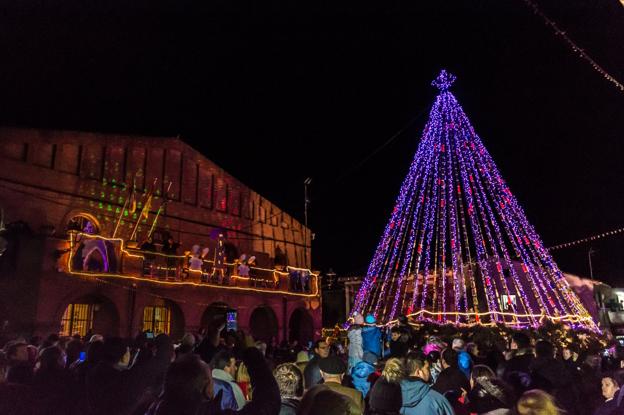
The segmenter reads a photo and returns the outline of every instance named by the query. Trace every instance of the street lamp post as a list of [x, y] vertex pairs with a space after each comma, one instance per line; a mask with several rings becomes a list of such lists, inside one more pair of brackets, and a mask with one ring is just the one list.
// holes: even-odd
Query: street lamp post
[[312, 182], [312, 180], [309, 176], [304, 182], [304, 261], [305, 267], [308, 267], [308, 245], [307, 240], [308, 234], [307, 236], [308, 224], [308, 207], [310, 202], [309, 193], [309, 186]]
[[592, 258], [592, 254], [596, 252], [592, 247], [590, 247], [588, 253], [588, 260], [589, 268], [590, 278], [593, 282], [594, 278], [593, 275]]
[[602, 292], [596, 289], [597, 285], [594, 280], [593, 271], [592, 258], [592, 254], [598, 252], [591, 247], [590, 247], [588, 251], [588, 262], [589, 268], [590, 278], [592, 282], [592, 285], [594, 300], [598, 306], [599, 310], [599, 318], [602, 322], [604, 317], [608, 321], [608, 318], [605, 317], [604, 316], [605, 310], [604, 297], [602, 294]]

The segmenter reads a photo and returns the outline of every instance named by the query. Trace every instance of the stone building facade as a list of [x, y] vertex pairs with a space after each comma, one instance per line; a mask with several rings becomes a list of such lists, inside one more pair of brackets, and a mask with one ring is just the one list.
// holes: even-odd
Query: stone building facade
[[[239, 181], [178, 138], [144, 137], [66, 131], [2, 128], [0, 132], [0, 206], [5, 229], [1, 231], [4, 252], [0, 258], [0, 316], [5, 331], [43, 334], [56, 331], [99, 331], [128, 337], [142, 330], [168, 331], [175, 336], [186, 331], [199, 331], [225, 310], [236, 310], [238, 326], [268, 340], [294, 338], [306, 341], [321, 329], [320, 298], [316, 274], [308, 270], [310, 258], [310, 231], [292, 217]], [[146, 255], [139, 248], [148, 235], [153, 236], [157, 252], [169, 236], [181, 245], [175, 255]], [[251, 268], [251, 277], [240, 276], [235, 261], [243, 255], [247, 258], [255, 255], [257, 262]], [[188, 270], [194, 246], [204, 252], [202, 270]], [[77, 258], [90, 245], [95, 255], [84, 260], [84, 270]], [[223, 270], [216, 270], [219, 266], [218, 253], [224, 254]], [[218, 271], [227, 275], [226, 280], [213, 276]]]

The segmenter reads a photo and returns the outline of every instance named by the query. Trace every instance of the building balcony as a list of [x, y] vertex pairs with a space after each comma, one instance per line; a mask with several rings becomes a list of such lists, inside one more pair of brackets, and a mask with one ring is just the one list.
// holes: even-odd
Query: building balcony
[[190, 253], [183, 255], [168, 255], [158, 252], [142, 250], [119, 238], [106, 238], [101, 236], [71, 231], [69, 235], [67, 254], [64, 263], [66, 272], [71, 275], [84, 277], [139, 281], [164, 286], [176, 286], [203, 287], [220, 290], [234, 290], [252, 292], [260, 292], [307, 297], [315, 297], [319, 295], [318, 274], [306, 269], [286, 266], [273, 269], [254, 267], [243, 267], [237, 262], [220, 262], [214, 260], [192, 257]]

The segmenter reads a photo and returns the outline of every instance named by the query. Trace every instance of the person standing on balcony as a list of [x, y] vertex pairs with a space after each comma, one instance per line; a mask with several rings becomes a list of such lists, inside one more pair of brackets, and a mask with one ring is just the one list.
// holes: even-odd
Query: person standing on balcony
[[242, 254], [239, 259], [239, 263], [237, 271], [239, 277], [249, 278], [249, 267], [247, 263], [247, 258], [246, 254]]
[[253, 282], [253, 286], [258, 286], [258, 278], [255, 272], [252, 272], [252, 267], [257, 267], [256, 261], [256, 257], [255, 256], [251, 256], [247, 261], [247, 271], [251, 282], [252, 281]]
[[191, 252], [191, 256], [189, 260], [189, 269], [195, 271], [202, 271], [203, 261], [201, 257], [201, 248], [200, 246], [196, 244], [197, 245], [193, 245]]
[[224, 282], [226, 278], [227, 268], [226, 261], [227, 259], [225, 255], [224, 235], [221, 232], [218, 236], [217, 246], [215, 250], [214, 261], [214, 265], [212, 277], [212, 281], [220, 284]]
[[[151, 236], [149, 236], [143, 243], [140, 248], [142, 251], [149, 252], [156, 252], [156, 247]], [[149, 256], [153, 258], [153, 255]]]
[[157, 251], [155, 244], [153, 243], [153, 239], [150, 235], [140, 247], [141, 251], [145, 252], [143, 255], [144, 258], [143, 263], [143, 274], [151, 276], [153, 275], [152, 268], [154, 261], [155, 256], [152, 254]]
[[180, 244], [174, 241], [173, 237], [169, 236], [163, 245], [161, 251], [164, 254], [168, 256], [166, 260], [166, 264], [167, 268], [165, 274], [168, 278], [170, 271], [174, 271], [174, 277], [176, 273], [177, 262], [177, 258], [172, 257], [177, 255], [177, 251], [180, 245]]
[[162, 253], [168, 255], [173, 255], [171, 256], [177, 255], [177, 251], [180, 245], [179, 243], [175, 242], [173, 237], [170, 236], [164, 243], [162, 249]]

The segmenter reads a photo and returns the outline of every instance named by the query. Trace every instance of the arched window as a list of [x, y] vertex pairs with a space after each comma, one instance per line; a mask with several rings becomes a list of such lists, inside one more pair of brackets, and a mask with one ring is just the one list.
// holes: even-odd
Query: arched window
[[170, 334], [171, 322], [171, 312], [170, 308], [164, 305], [158, 306], [148, 306], [144, 308], [143, 325], [143, 331], [147, 331], [156, 334], [164, 333], [166, 334]]
[[72, 303], [67, 306], [61, 321], [61, 335], [70, 336], [77, 333], [81, 336], [85, 336], [93, 327], [93, 313], [94, 309], [93, 304], [79, 303]]
[[83, 232], [91, 234], [98, 234], [100, 230], [97, 220], [92, 216], [88, 214], [79, 214], [72, 217], [68, 222], [66, 227], [66, 231], [74, 231]]

